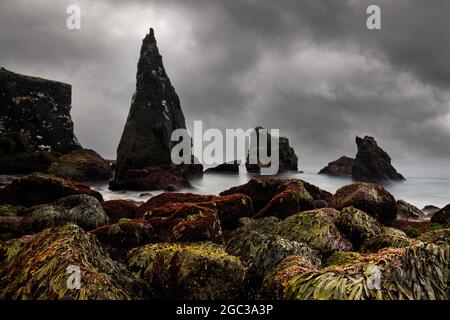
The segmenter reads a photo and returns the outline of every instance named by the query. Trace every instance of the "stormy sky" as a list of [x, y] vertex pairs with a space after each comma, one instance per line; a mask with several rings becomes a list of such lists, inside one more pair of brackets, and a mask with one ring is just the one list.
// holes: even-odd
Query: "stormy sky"
[[[135, 87], [136, 66], [142, 39], [153, 26], [167, 72], [181, 100], [188, 127], [192, 128], [194, 120], [204, 120], [204, 127], [227, 128], [249, 128], [257, 125], [281, 129], [281, 134], [288, 137], [302, 160], [316, 160], [325, 163], [345, 154], [353, 157], [356, 150], [355, 135], [373, 135], [393, 159], [450, 159], [450, 18], [450, 0], [339, 0], [239, 0], [178, 0], [114, 1], [16, 0], [0, 2], [0, 65], [12, 71], [72, 83], [73, 97], [72, 115], [76, 135], [84, 147], [93, 148], [107, 158], [114, 158]], [[366, 29], [366, 9], [369, 4], [378, 4], [382, 11], [382, 29], [375, 31]], [[79, 4], [82, 14], [82, 30], [67, 30], [66, 25], [66, 7], [71, 4]]]

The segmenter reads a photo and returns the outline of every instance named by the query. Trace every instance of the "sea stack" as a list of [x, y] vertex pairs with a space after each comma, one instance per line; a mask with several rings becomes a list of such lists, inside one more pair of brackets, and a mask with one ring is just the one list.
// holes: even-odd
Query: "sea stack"
[[356, 142], [358, 150], [352, 169], [352, 173], [353, 179], [360, 181], [377, 182], [389, 180], [405, 180], [403, 176], [392, 166], [390, 156], [378, 146], [374, 138], [366, 135], [364, 138], [356, 137]]
[[[151, 28], [149, 33], [143, 40], [137, 69], [136, 82], [136, 90], [132, 98], [131, 107], [117, 151], [115, 178], [111, 185], [113, 189], [127, 188], [127, 180], [132, 177], [137, 177], [141, 174], [145, 175], [155, 171], [154, 169], [148, 170], [146, 169], [158, 167], [157, 171], [161, 174], [161, 168], [169, 174], [180, 175], [184, 178], [192, 173], [192, 168], [183, 167], [172, 170], [171, 151], [174, 144], [171, 140], [171, 134], [175, 129], [186, 128], [185, 121], [179, 98], [166, 73], [153, 31]], [[146, 183], [145, 177], [141, 176], [137, 186], [135, 181], [129, 183], [140, 190], [149, 189], [155, 184], [154, 177]], [[193, 171], [201, 173], [203, 168], [197, 168]], [[131, 169], [132, 175], [127, 176]], [[140, 173], [135, 170], [145, 170]], [[177, 181], [177, 179], [168, 179], [172, 181]], [[184, 187], [187, 183], [182, 183]]]

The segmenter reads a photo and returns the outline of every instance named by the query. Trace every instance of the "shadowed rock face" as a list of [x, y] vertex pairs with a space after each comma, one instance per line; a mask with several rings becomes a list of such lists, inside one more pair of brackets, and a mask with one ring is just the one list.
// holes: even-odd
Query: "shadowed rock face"
[[171, 159], [171, 149], [173, 145], [171, 141], [171, 135], [174, 130], [180, 128], [186, 128], [184, 115], [181, 109], [179, 99], [165, 71], [152, 28], [149, 33], [143, 40], [137, 69], [136, 84], [136, 91], [133, 96], [130, 110], [117, 152], [117, 158], [115, 178], [121, 181], [129, 169], [143, 169], [147, 167], [172, 164]]
[[328, 174], [326, 175], [345, 177], [347, 176], [350, 177], [352, 176], [352, 169], [354, 161], [354, 160], [355, 159], [344, 156], [342, 156], [342, 157], [335, 161], [329, 163], [327, 166], [320, 170], [319, 174]]
[[386, 180], [404, 180], [404, 177], [398, 173], [391, 163], [391, 159], [387, 153], [379, 147], [373, 137], [366, 136], [365, 138], [356, 137], [356, 142], [358, 150], [352, 169], [352, 175], [355, 180], [374, 182]]
[[82, 148], [73, 133], [73, 123], [70, 115], [71, 105], [71, 86], [67, 84], [19, 74], [0, 68], [0, 136], [12, 133], [19, 133], [27, 137], [31, 146], [34, 150], [45, 149], [61, 153], [65, 153]]

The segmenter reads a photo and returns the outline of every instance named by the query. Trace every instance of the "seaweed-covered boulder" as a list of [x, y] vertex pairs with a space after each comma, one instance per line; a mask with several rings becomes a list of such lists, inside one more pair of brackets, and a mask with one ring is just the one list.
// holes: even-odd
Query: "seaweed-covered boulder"
[[340, 210], [352, 206], [363, 211], [376, 219], [383, 224], [390, 225], [396, 218], [396, 202], [394, 197], [385, 189], [375, 184], [369, 183], [352, 183], [354, 184], [347, 185], [337, 190], [331, 199], [329, 205], [335, 209]]
[[433, 243], [438, 244], [446, 244], [450, 245], [450, 229], [439, 229], [441, 230], [436, 230], [425, 233], [418, 237], [418, 240], [425, 242]]
[[224, 242], [220, 221], [216, 210], [198, 206], [194, 204], [173, 204], [169, 215], [157, 216], [151, 216], [149, 211], [144, 219], [139, 219], [120, 221], [113, 224], [103, 226], [92, 231], [103, 245], [107, 248], [111, 255], [118, 259], [122, 259], [128, 249], [137, 247], [152, 243], [188, 243], [203, 242], [203, 241], [223, 244]]
[[360, 181], [377, 182], [387, 180], [405, 180], [403, 176], [399, 173], [396, 170], [392, 165], [390, 156], [376, 144], [377, 143], [373, 137], [366, 136], [365, 138], [356, 137], [356, 142], [358, 150], [352, 168], [352, 175], [355, 180]]
[[326, 261], [326, 266], [339, 266], [348, 264], [359, 260], [361, 256], [361, 254], [356, 252], [346, 251], [335, 251]]
[[186, 203], [192, 203], [207, 202], [212, 200], [216, 196], [212, 195], [202, 195], [190, 193], [165, 192], [150, 198], [147, 202], [139, 206], [139, 209], [142, 214], [145, 214], [145, 212], [151, 211], [157, 208], [168, 206], [175, 204]]
[[316, 252], [304, 243], [297, 242], [284, 239], [277, 235], [260, 233], [250, 230], [237, 231], [235, 236], [228, 241], [226, 247], [226, 251], [233, 255], [238, 256], [245, 264], [249, 268], [251, 287], [259, 287], [264, 277], [276, 267], [285, 257], [293, 255], [303, 256], [309, 260], [314, 266], [319, 267], [321, 262]]
[[425, 215], [422, 210], [407, 202], [402, 200], [398, 200], [396, 204], [397, 218], [416, 219], [423, 217]]
[[14, 205], [20, 205], [30, 207], [36, 205], [50, 203], [58, 199], [72, 195], [85, 194], [96, 198], [100, 201], [103, 201], [102, 195], [98, 192], [93, 190], [87, 185], [64, 179], [56, 176], [39, 173], [35, 173], [30, 175], [18, 178], [8, 185], [0, 190], [0, 203], [6, 203]]
[[97, 181], [108, 180], [111, 176], [112, 172], [109, 163], [93, 150], [85, 149], [76, 150], [62, 156], [48, 168], [48, 172], [56, 176], [77, 181]]
[[336, 225], [341, 232], [351, 241], [355, 248], [357, 248], [367, 239], [375, 237], [381, 235], [383, 232], [383, 226], [379, 223], [373, 218], [368, 215], [364, 212], [353, 207], [349, 207], [343, 209], [340, 213], [335, 219]]
[[359, 259], [343, 265], [333, 266], [317, 271], [303, 272], [298, 275], [292, 274], [290, 279], [284, 282], [283, 298], [290, 300], [404, 300], [448, 300], [447, 289], [448, 267], [449, 248], [425, 243], [421, 243], [405, 248], [393, 248], [385, 249], [375, 254], [361, 255]]
[[283, 219], [293, 214], [315, 208], [313, 198], [305, 188], [303, 182], [296, 180], [292, 180], [280, 185], [275, 196], [271, 199], [269, 203], [255, 215], [255, 218], [260, 218], [270, 216], [276, 216]]
[[101, 204], [106, 214], [110, 219], [111, 223], [117, 222], [121, 219], [134, 219], [139, 218], [144, 216], [140, 211], [138, 205], [134, 201], [126, 200], [112, 200], [108, 201], [101, 202]]
[[222, 228], [227, 229], [233, 229], [237, 227], [239, 218], [253, 216], [254, 213], [251, 198], [243, 194], [233, 194], [226, 196], [214, 196], [177, 193], [173, 194], [167, 193], [162, 194], [152, 198], [144, 204], [140, 206], [140, 210], [148, 216], [157, 217], [171, 216], [174, 211], [178, 209], [178, 205], [183, 204], [195, 204], [200, 207], [212, 209], [216, 211], [220, 220]]
[[92, 230], [109, 223], [110, 219], [105, 213], [99, 201], [93, 197], [85, 195], [74, 195], [60, 199], [52, 204], [39, 206], [30, 209], [31, 212], [24, 217], [22, 221], [21, 230], [23, 234], [39, 232], [44, 229], [64, 225], [70, 223], [75, 224], [86, 230]]
[[304, 242], [312, 248], [317, 250], [324, 255], [328, 255], [337, 250], [342, 251], [349, 251], [353, 248], [351, 243], [337, 228], [334, 221], [339, 212], [333, 209], [327, 208], [322, 209], [318, 209], [302, 212], [287, 218], [278, 225], [275, 233], [283, 238], [294, 241]]
[[233, 231], [231, 235], [233, 236], [242, 232], [251, 231], [267, 234], [274, 234], [278, 225], [282, 221], [275, 216], [265, 217], [266, 218], [257, 219], [244, 217], [239, 220], [240, 226], [239, 228]]
[[264, 278], [259, 294], [262, 299], [273, 300], [280, 300], [284, 299], [284, 284], [294, 276], [292, 275], [299, 276], [307, 272], [316, 271], [318, 270], [316, 265], [308, 258], [304, 256], [288, 256], [279, 263], [275, 269]]
[[355, 159], [344, 156], [332, 162], [328, 163], [328, 165], [319, 171], [319, 174], [324, 174], [332, 176], [343, 177], [351, 177], [352, 175], [352, 169], [354, 161], [354, 160]]
[[22, 217], [11, 215], [9, 216], [0, 216], [0, 241], [3, 240], [8, 240], [20, 236], [21, 232], [22, 221]]
[[314, 200], [320, 200], [329, 201], [332, 195], [328, 192], [321, 189], [300, 179], [280, 179], [258, 178], [254, 178], [245, 184], [231, 188], [220, 193], [221, 196], [230, 195], [236, 193], [245, 194], [251, 198], [255, 212], [258, 212], [262, 209], [276, 196], [280, 189], [279, 188], [283, 185], [293, 183], [302, 183], [306, 190]]
[[2, 204], [4, 205], [0, 205], [0, 217], [5, 216], [15, 216], [21, 213], [25, 208], [22, 206], [18, 206], [7, 204]]
[[[91, 299], [135, 299], [140, 297], [145, 291], [139, 279], [135, 277], [120, 264], [111, 260], [94, 236], [87, 233], [77, 226], [70, 225], [47, 229], [33, 236], [8, 242], [8, 248], [0, 265], [0, 299], [39, 299], [52, 300], [59, 299], [63, 300], [72, 299], [78, 300]], [[72, 270], [80, 270], [81, 280], [80, 290], [69, 289], [67, 284], [72, 282], [70, 278]]]
[[384, 227], [382, 233], [378, 235], [365, 240], [361, 246], [361, 251], [370, 252], [376, 252], [381, 249], [389, 247], [394, 248], [403, 248], [411, 245], [418, 242], [418, 241], [410, 238], [402, 231], [394, 228]]
[[445, 207], [434, 213], [431, 218], [431, 222], [436, 223], [438, 223], [448, 227], [450, 227], [450, 204]]
[[221, 247], [210, 243], [199, 243], [190, 245], [172, 244], [152, 244], [132, 250], [129, 255], [128, 268], [140, 276], [146, 283], [152, 294], [152, 298], [163, 299], [224, 300], [242, 298], [244, 294], [245, 271], [239, 259], [226, 253]]
[[194, 204], [176, 204], [165, 209], [171, 214], [157, 216], [153, 216], [152, 212], [147, 212], [145, 218], [149, 223], [153, 225], [155, 232], [155, 238], [160, 239], [160, 242], [195, 242], [208, 241], [221, 244], [224, 242], [222, 232], [220, 221], [217, 210], [204, 207]]

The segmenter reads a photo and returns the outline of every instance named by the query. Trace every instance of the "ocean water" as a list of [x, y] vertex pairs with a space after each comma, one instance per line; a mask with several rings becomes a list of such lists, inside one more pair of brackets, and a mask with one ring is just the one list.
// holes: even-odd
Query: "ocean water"
[[[426, 205], [434, 205], [438, 207], [442, 207], [450, 203], [450, 162], [446, 161], [437, 161], [431, 162], [429, 161], [423, 164], [394, 164], [398, 170], [406, 177], [407, 181], [385, 183], [383, 186], [393, 194], [397, 200], [402, 199], [422, 209]], [[189, 192], [201, 194], [217, 194], [222, 191], [238, 185], [246, 183], [250, 179], [259, 176], [256, 174], [249, 174], [245, 172], [245, 169], [241, 168], [240, 175], [230, 174], [209, 173], [200, 178], [192, 180], [192, 188], [182, 190], [179, 192]], [[316, 174], [324, 164], [315, 162], [302, 163], [301, 169], [304, 173], [285, 173], [275, 176], [275, 178], [295, 178], [302, 179], [332, 193], [342, 186], [353, 182], [351, 178], [340, 178]], [[93, 184], [92, 187], [102, 193], [105, 200], [122, 199], [129, 199], [137, 201], [145, 201], [163, 191], [151, 191], [147, 192], [137, 191], [109, 191], [107, 184]]]

